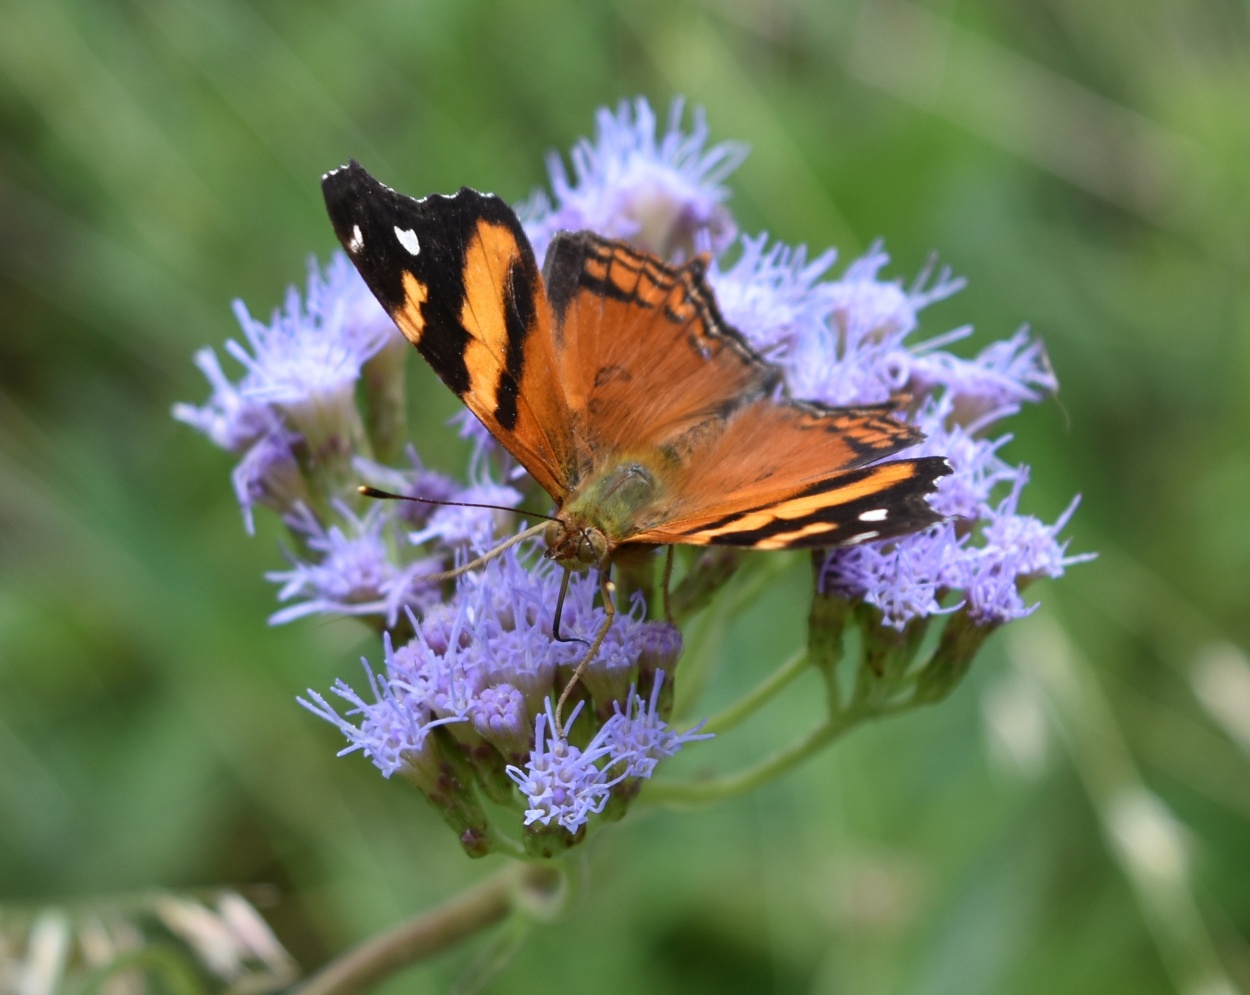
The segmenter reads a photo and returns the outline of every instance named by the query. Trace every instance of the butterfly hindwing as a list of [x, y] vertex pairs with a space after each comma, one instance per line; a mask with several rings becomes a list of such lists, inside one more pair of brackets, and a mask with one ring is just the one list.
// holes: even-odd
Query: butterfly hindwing
[[912, 532], [941, 519], [926, 500], [937, 479], [952, 472], [949, 462], [941, 457], [924, 457], [919, 459], [891, 461], [826, 475], [797, 488], [734, 495], [736, 499], [699, 512], [686, 505], [684, 518], [681, 508], [671, 507], [667, 513], [676, 516], [637, 535], [633, 541], [664, 544], [722, 545], [766, 549], [825, 547], [893, 537]]
[[559, 379], [550, 375], [556, 365], [550, 310], [533, 252], [514, 213], [501, 199], [465, 188], [453, 196], [435, 195], [419, 200], [399, 195], [353, 162], [322, 177], [326, 205], [340, 241], [375, 296], [440, 377], [559, 504], [570, 490], [577, 474], [570, 419]]

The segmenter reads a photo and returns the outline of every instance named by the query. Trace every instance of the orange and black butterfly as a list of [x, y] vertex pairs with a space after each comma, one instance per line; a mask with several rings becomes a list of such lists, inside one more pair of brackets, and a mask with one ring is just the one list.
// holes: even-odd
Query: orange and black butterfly
[[411, 199], [378, 182], [354, 161], [323, 176], [323, 193], [337, 236], [374, 295], [439, 376], [554, 500], [558, 512], [544, 527], [548, 556], [573, 569], [600, 568], [608, 617], [588, 658], [592, 658], [613, 613], [607, 578], [613, 559], [628, 548], [681, 544], [780, 549], [836, 546], [906, 534], [940, 519], [925, 500], [938, 478], [952, 471], [941, 456], [882, 461], [922, 440], [920, 431], [894, 417], [894, 405], [836, 408], [791, 399], [783, 392], [780, 370], [763, 359], [722, 317], [706, 281], [703, 257], [678, 266], [588, 231], [558, 233], [550, 244], [542, 273], [516, 214], [501, 199], [465, 188], [455, 195]]

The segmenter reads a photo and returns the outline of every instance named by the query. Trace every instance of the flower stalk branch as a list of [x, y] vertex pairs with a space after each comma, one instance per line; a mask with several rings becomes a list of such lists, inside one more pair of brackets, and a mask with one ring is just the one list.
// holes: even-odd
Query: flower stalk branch
[[517, 865], [510, 866], [478, 885], [443, 904], [362, 943], [328, 964], [292, 991], [294, 995], [349, 995], [367, 990], [396, 972], [442, 952], [499, 923], [513, 913], [523, 913], [537, 900], [548, 898], [558, 890], [562, 877], [561, 872], [553, 866]]
[[738, 700], [710, 718], [702, 727], [705, 732], [713, 734], [724, 733], [749, 717], [761, 708], [807, 669], [810, 659], [808, 651], [802, 648], [783, 663], [750, 691]]
[[861, 721], [864, 715], [849, 712], [829, 717], [801, 740], [779, 751], [762, 761], [732, 774], [712, 778], [683, 780], [661, 778], [653, 780], [644, 793], [645, 802], [676, 808], [700, 807], [745, 793], [785, 773], [815, 754]]

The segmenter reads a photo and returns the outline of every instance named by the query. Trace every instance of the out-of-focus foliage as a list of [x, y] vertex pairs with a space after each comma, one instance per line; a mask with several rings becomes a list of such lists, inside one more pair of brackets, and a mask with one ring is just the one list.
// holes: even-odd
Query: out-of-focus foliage
[[[593, 850], [578, 914], [533, 935], [492, 991], [714, 992], [1144, 992], [1250, 990], [1250, 663], [1250, 448], [1250, 24], [1238, 4], [1168, 1], [1013, 4], [652, 2], [597, 5], [373, 2], [15, 0], [3, 8], [0, 66], [0, 901], [35, 907], [89, 894], [209, 885], [277, 884], [284, 898], [266, 914], [305, 968], [477, 879], [490, 868], [467, 861], [416, 793], [381, 779], [293, 699], [350, 671], [371, 640], [350, 620], [266, 628], [275, 593], [260, 575], [280, 564], [272, 521], [247, 540], [228, 484], [229, 459], [169, 418], [169, 404], [206, 393], [191, 352], [234, 334], [232, 297], [264, 316], [333, 243], [316, 179], [350, 156], [409, 192], [479, 186], [517, 201], [544, 180], [543, 154], [589, 132], [593, 108], [641, 92], [662, 108], [674, 92], [706, 107], [714, 135], [754, 146], [733, 184], [741, 227], [852, 256], [880, 234], [906, 279], [936, 250], [971, 286], [925, 314], [930, 329], [971, 316], [984, 343], [1029, 322], [1046, 342], [1063, 388], [1058, 401], [1022, 413], [1008, 454], [1035, 467], [1028, 510], [1052, 520], [1075, 490], [1085, 492], [1071, 547], [1103, 556], [1039, 591], [1042, 613], [989, 642], [968, 682], [942, 707], [862, 730], [784, 781], [714, 810], [632, 818]], [[807, 563], [800, 557], [729, 634], [705, 707], [728, 703], [800, 642]], [[813, 717], [803, 686], [687, 762], [731, 768], [802, 732]], [[465, 450], [443, 423], [456, 401], [413, 363], [415, 441], [431, 465], [457, 471]], [[473, 944], [392, 982], [395, 991], [444, 991], [482, 947]]]

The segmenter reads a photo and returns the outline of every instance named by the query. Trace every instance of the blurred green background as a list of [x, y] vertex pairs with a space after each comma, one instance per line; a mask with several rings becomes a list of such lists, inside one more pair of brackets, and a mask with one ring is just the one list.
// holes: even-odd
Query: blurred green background
[[[638, 810], [589, 849], [589, 888], [572, 916], [535, 934], [490, 991], [921, 993], [1250, 992], [1250, 669], [1239, 646], [1250, 645], [1250, 18], [1243, 3], [1170, 0], [902, 3], [647, 0], [607, 4], [286, 0], [5, 0], [0, 18], [0, 902], [24, 907], [158, 886], [272, 883], [282, 892], [268, 919], [305, 968], [485, 876], [496, 862], [472, 863], [416, 792], [382, 778], [292, 700], [380, 652], [351, 620], [269, 627], [279, 530], [262, 514], [256, 539], [245, 538], [227, 478], [232, 460], [168, 416], [171, 402], [208, 396], [191, 353], [235, 334], [232, 297], [264, 316], [333, 244], [316, 181], [349, 156], [411, 193], [473, 185], [517, 200], [545, 181], [543, 154], [591, 132], [594, 108], [643, 93], [662, 113], [674, 93], [706, 108], [714, 139], [744, 139], [754, 152], [731, 182], [740, 227], [852, 256], [884, 235], [895, 275], [909, 280], [934, 248], [971, 287], [923, 314], [922, 335], [973, 322], [977, 347], [1028, 322], [1046, 340], [1063, 392], [1014, 420], [1009, 457], [1035, 467], [1024, 509], [1051, 519], [1080, 491], [1072, 548], [1102, 557], [1039, 589], [1043, 611], [994, 637], [963, 687], [941, 707], [860, 730], [799, 772], [735, 802], [692, 813]], [[755, 682], [800, 641], [806, 564], [801, 557], [737, 631], [707, 698], [709, 712]], [[802, 686], [743, 728], [682, 758], [682, 770], [731, 769], [798, 737], [810, 721]], [[416, 439], [431, 463], [458, 473], [465, 454], [443, 422], [456, 402], [413, 362]], [[444, 992], [483, 946], [479, 941], [397, 978], [388, 992]]]

